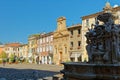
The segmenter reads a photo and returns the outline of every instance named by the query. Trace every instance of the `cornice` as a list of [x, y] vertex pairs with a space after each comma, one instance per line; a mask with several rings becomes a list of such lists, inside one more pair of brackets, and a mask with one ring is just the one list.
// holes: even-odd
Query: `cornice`
[[66, 34], [62, 36], [54, 36], [53, 39], [56, 39], [66, 37], [70, 35], [68, 34]]
[[82, 20], [94, 17], [98, 16], [98, 15], [103, 13], [103, 11], [101, 12], [99, 12], [92, 14], [85, 16], [80, 17], [82, 18]]
[[[94, 17], [98, 16], [100, 14], [104, 13], [104, 11], [102, 11], [92, 14], [90, 14], [86, 16], [82, 16], [82, 18], [81, 16], [82, 20]], [[116, 11], [120, 10], [120, 6], [114, 8], [113, 7], [112, 12], [116, 12]]]

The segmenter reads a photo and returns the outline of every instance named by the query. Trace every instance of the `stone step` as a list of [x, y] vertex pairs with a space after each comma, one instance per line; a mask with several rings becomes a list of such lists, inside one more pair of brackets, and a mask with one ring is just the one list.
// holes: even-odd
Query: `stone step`
[[61, 80], [63, 78], [63, 74], [58, 74], [53, 76], [53, 80]]
[[39, 80], [44, 80], [42, 79], [36, 79]]
[[53, 80], [53, 77], [46, 77], [44, 78], [42, 79], [44, 80]]

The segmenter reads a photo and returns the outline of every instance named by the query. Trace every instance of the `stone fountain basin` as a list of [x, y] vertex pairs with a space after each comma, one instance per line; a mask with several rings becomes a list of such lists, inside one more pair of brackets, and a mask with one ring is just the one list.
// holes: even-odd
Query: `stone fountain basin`
[[72, 62], [68, 63], [61, 63], [64, 65], [64, 69], [60, 71], [62, 72], [61, 73], [65, 74], [64, 75], [64, 79], [62, 80], [120, 80], [120, 64], [95, 64], [85, 63], [75, 62]]

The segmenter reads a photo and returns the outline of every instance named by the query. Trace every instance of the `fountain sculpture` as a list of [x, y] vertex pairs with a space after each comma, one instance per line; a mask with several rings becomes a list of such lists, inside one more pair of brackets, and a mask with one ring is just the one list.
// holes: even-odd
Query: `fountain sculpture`
[[[118, 63], [120, 62], [120, 25], [116, 25], [114, 24], [114, 20], [112, 19], [116, 18], [110, 13], [104, 13], [100, 15], [97, 18], [96, 24], [94, 28], [95, 29], [89, 29], [89, 33], [88, 31], [85, 36], [86, 36], [87, 40], [87, 44], [88, 44], [86, 47], [89, 57], [90, 63], [103, 63], [103, 64], [107, 63], [111, 64]], [[104, 25], [99, 25], [99, 24], [98, 20], [104, 23], [102, 24]]]
[[[89, 57], [89, 62], [87, 63], [63, 63], [64, 67], [65, 68], [61, 71], [64, 75], [63, 76], [63, 80], [120, 80], [120, 25], [118, 25], [114, 24], [115, 15], [114, 17], [112, 14], [113, 13], [104, 13], [97, 16], [97, 18], [96, 25], [95, 23], [94, 28], [89, 29], [85, 36], [86, 36], [87, 40], [87, 44], [86, 49], [88, 53]], [[101, 24], [100, 26], [99, 21], [103, 22], [102, 26]]]

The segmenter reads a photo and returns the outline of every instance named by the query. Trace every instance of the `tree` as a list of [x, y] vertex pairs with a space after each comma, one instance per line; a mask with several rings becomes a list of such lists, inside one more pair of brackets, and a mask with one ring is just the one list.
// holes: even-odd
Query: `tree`
[[15, 60], [15, 55], [13, 54], [11, 54], [9, 58], [9, 62], [13, 63]]
[[0, 58], [3, 59], [7, 59], [7, 55], [3, 50], [0, 55]]
[[3, 50], [0, 54], [0, 63], [4, 62], [2, 61], [7, 61], [7, 55]]

